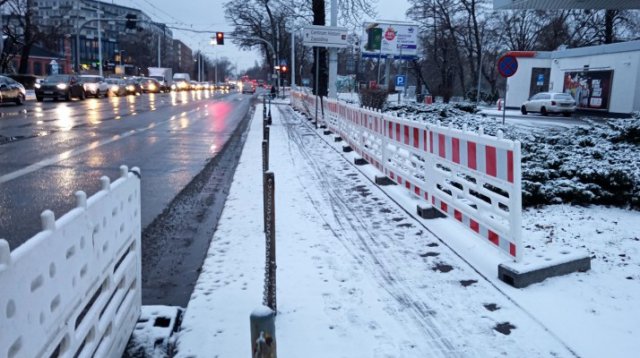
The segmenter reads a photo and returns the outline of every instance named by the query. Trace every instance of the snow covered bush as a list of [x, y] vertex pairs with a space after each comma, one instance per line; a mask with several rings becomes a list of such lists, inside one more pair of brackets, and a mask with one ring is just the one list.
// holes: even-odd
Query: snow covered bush
[[375, 89], [361, 89], [359, 93], [360, 104], [364, 107], [379, 109], [383, 109], [387, 99], [389, 92], [386, 90], [377, 88]]

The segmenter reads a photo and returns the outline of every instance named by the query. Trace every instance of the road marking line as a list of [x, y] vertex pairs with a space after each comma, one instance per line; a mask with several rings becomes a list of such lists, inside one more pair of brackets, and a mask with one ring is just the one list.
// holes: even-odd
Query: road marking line
[[[0, 184], [8, 182], [46, 167], [58, 163], [62, 161], [105, 145], [128, 137], [137, 134], [142, 133], [151, 129], [155, 128], [155, 124], [153, 123], [146, 127], [129, 131], [121, 134], [117, 134], [108, 139], [96, 141], [80, 147], [69, 150], [40, 161], [13, 172], [0, 176]], [[159, 123], [162, 124], [169, 123], [173, 117], [172, 117]], [[196, 112], [199, 110], [194, 108], [186, 113]]]

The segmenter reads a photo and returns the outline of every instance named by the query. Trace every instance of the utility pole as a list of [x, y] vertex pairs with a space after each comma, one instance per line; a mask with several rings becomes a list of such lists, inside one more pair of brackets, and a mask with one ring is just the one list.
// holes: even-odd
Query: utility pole
[[[280, 46], [279, 31], [279, 26], [277, 26], [276, 29], [276, 62], [274, 66], [279, 66], [277, 67], [280, 68], [279, 57]], [[280, 77], [281, 70], [279, 69], [278, 68], [277, 73], [277, 96], [279, 96], [281, 85], [281, 75]]]
[[0, 58], [2, 58], [3, 53], [4, 49], [3, 44], [4, 46], [4, 34], [2, 30], [3, 28], [3, 20], [2, 15], [3, 15], [1, 7], [1, 4], [0, 7]]
[[98, 48], [99, 74], [102, 78], [103, 76], [103, 61], [102, 50], [101, 21], [100, 9], [98, 7], [97, 11], [98, 23], [97, 27], [98, 35]]
[[[329, 68], [328, 91], [328, 98], [337, 98], [336, 78], [337, 80], [337, 48], [329, 48]], [[338, 9], [337, 0], [331, 0], [331, 26], [337, 26], [337, 17]]]
[[296, 87], [295, 60], [295, 31], [292, 30], [291, 35], [291, 83], [291, 87], [292, 89]]

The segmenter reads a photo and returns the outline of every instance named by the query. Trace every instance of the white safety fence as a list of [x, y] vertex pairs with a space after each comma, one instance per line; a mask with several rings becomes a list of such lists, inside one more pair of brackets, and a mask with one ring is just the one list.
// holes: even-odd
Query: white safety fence
[[[451, 216], [476, 236], [491, 244], [512, 259], [519, 261], [522, 255], [521, 232], [522, 199], [521, 184], [521, 147], [519, 142], [504, 139], [501, 131], [496, 137], [485, 135], [481, 127], [477, 133], [465, 128], [459, 129], [405, 119], [323, 97], [323, 108], [319, 108], [319, 122], [341, 137], [362, 157], [395, 182], [446, 215]], [[313, 118], [315, 112], [316, 96], [301, 92], [292, 92], [292, 105]]]
[[55, 221], [54, 213], [47, 210], [41, 214], [43, 230], [12, 252], [5, 240], [0, 240], [0, 357], [16, 358], [21, 357], [121, 357], [140, 313], [141, 301], [141, 234], [139, 169], [121, 166], [119, 179], [111, 183], [108, 177], [101, 178], [102, 189], [88, 199], [84, 192], [76, 192], [77, 207]]

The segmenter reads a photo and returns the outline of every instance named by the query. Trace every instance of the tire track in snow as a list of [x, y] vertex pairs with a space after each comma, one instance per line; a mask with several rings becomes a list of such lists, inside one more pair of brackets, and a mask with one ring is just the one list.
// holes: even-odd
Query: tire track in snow
[[[405, 284], [406, 280], [397, 278], [395, 273], [401, 270], [398, 264], [405, 262], [406, 257], [398, 257], [384, 245], [377, 234], [373, 232], [367, 222], [361, 219], [363, 213], [354, 211], [352, 207], [353, 203], [347, 203], [343, 192], [345, 188], [337, 184], [344, 180], [336, 175], [332, 167], [328, 169], [331, 163], [320, 163], [312, 150], [316, 145], [310, 145], [305, 139], [310, 133], [315, 138], [314, 132], [300, 133], [306, 129], [289, 120], [285, 120], [284, 124], [289, 138], [289, 152], [302, 154], [313, 171], [315, 178], [328, 197], [334, 221], [339, 228], [333, 228], [331, 223], [324, 221], [337, 238], [341, 240], [349, 252], [359, 261], [368, 261], [368, 267], [376, 270], [375, 274], [381, 281], [380, 286], [386, 290], [401, 306], [409, 309], [413, 319], [419, 323], [432, 340], [438, 354], [448, 357], [457, 356], [459, 348], [446, 337], [451, 335], [452, 326], [447, 328], [449, 332], [444, 333], [433, 318], [436, 311], [412, 293], [412, 289]], [[311, 197], [309, 193], [305, 193], [308, 199], [312, 201], [319, 214], [323, 214], [322, 205]], [[394, 226], [393, 219], [386, 218], [385, 226]], [[278, 106], [282, 119], [290, 117]], [[336, 163], [344, 169], [349, 169], [344, 163]], [[365, 250], [366, 256], [356, 254], [360, 250]], [[454, 337], [460, 337], [461, 333], [455, 332]], [[392, 210], [387, 216], [398, 213]], [[444, 315], [438, 311], [438, 316]]]
[[[384, 218], [382, 223], [372, 223], [366, 219], [370, 213], [371, 202], [361, 198], [348, 196], [349, 186], [377, 187], [370, 182], [358, 180], [347, 182], [348, 175], [337, 174], [350, 169], [357, 177], [361, 175], [359, 171], [345, 161], [338, 163], [323, 162], [317, 153], [333, 149], [303, 120], [288, 107], [286, 111], [278, 106], [284, 126], [289, 137], [289, 152], [303, 157], [315, 180], [320, 186], [329, 206], [321, 200], [314, 199], [313, 194], [308, 191], [304, 193], [313, 204], [326, 226], [358, 262], [366, 264], [368, 270], [373, 272], [379, 281], [380, 286], [403, 307], [408, 308], [413, 319], [418, 322], [434, 344], [437, 354], [445, 356], [484, 356], [488, 353], [480, 347], [471, 348], [468, 344], [470, 336], [478, 336], [485, 341], [494, 337], [479, 326], [499, 323], [498, 319], [487, 312], [486, 304], [492, 305], [496, 302], [503, 306], [502, 315], [513, 322], [514, 317], [524, 321], [531, 320], [557, 341], [560, 346], [536, 347], [535, 351], [528, 352], [526, 356], [565, 356], [553, 350], [566, 350], [569, 355], [577, 356], [563, 341], [460, 257], [446, 246], [441, 248], [450, 262], [462, 264], [453, 266], [460, 279], [456, 281], [446, 274], [440, 273], [432, 274], [425, 265], [426, 259], [421, 262], [422, 266], [416, 264], [415, 256], [407, 257], [406, 252], [425, 249], [429, 239], [441, 240], [431, 234], [417, 238], [421, 241], [418, 245], [391, 239], [394, 235], [386, 237], [377, 230], [376, 225], [393, 229], [383, 234], [403, 232], [406, 239], [412, 226], [403, 227], [392, 222], [398, 216], [407, 218], [408, 213], [395, 207], [395, 203], [384, 195], [380, 197], [393, 209], [376, 216]], [[472, 295], [479, 296], [467, 299], [473, 306], [463, 308], [472, 315], [460, 316], [460, 312], [447, 313], [459, 302], [451, 302], [457, 298]], [[511, 338], [509, 352], [497, 346], [492, 352], [503, 355], [526, 349]], [[410, 269], [426, 271], [423, 278], [411, 279], [407, 263], [414, 265]], [[474, 283], [472, 288], [461, 287], [461, 281], [471, 279]], [[452, 298], [442, 296], [443, 292], [457, 292]], [[467, 323], [475, 317], [486, 322]], [[322, 213], [333, 212], [332, 218], [324, 218]], [[495, 339], [496, 346], [501, 345], [499, 337]], [[422, 225], [418, 223], [412, 230], [420, 229]], [[409, 215], [408, 222], [413, 223], [414, 219]], [[474, 288], [482, 292], [468, 292]], [[362, 249], [367, 255], [358, 254]], [[447, 289], [437, 289], [449, 285]]]

